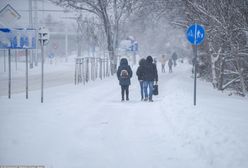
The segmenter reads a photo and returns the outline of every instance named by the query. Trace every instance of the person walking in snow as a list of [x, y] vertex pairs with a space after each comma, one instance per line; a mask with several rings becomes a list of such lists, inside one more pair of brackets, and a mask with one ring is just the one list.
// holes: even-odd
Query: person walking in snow
[[[144, 101], [148, 101], [153, 102], [152, 96], [153, 94], [154, 81], [156, 81], [157, 84], [158, 79], [157, 68], [155, 64], [153, 62], [153, 58], [150, 56], [149, 55], [146, 59], [146, 62], [144, 66], [144, 81], [143, 85], [144, 89], [145, 97]], [[148, 92], [149, 89], [149, 94]]]
[[165, 73], [165, 66], [166, 60], [165, 55], [162, 55], [161, 60], [160, 58], [161, 68], [162, 73]]
[[170, 58], [168, 62], [169, 70], [170, 73], [172, 73], [172, 68], [173, 62], [171, 58]]
[[121, 101], [124, 101], [124, 95], [126, 92], [126, 99], [128, 102], [129, 98], [129, 85], [131, 84], [130, 79], [132, 76], [132, 72], [131, 68], [128, 64], [128, 60], [126, 58], [122, 58], [120, 61], [120, 64], [117, 71], [117, 77], [119, 81], [119, 83], [121, 87]]
[[154, 57], [153, 62], [157, 67], [157, 58], [155, 58]]
[[177, 52], [174, 52], [171, 57], [173, 61], [174, 67], [178, 64], [176, 62], [178, 57], [176, 53]]
[[139, 63], [139, 67], [137, 69], [136, 74], [138, 78], [140, 85], [141, 98], [141, 102], [144, 98], [144, 91], [143, 87], [144, 79], [144, 67], [146, 63], [146, 61], [143, 57], [142, 59], [140, 59]]

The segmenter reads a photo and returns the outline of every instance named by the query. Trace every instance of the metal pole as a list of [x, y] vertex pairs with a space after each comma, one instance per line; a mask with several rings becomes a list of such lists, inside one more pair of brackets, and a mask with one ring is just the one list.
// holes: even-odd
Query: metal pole
[[98, 76], [98, 60], [99, 59], [95, 58], [95, 78], [99, 77]]
[[107, 64], [106, 71], [108, 77], [109, 75], [109, 58], [107, 58], [106, 62], [107, 60]]
[[[38, 8], [37, 4], [37, 0], [33, 0], [34, 4], [34, 17], [33, 24], [33, 28], [37, 29], [38, 25], [38, 13], [37, 12]], [[36, 67], [37, 65], [38, 67], [38, 51], [36, 46], [36, 49], [33, 51], [32, 49], [33, 52], [32, 59]]]
[[28, 49], [25, 49], [26, 59], [26, 99], [28, 99]]
[[196, 78], [197, 74], [197, 45], [194, 45], [194, 53], [195, 57], [194, 66], [194, 105], [196, 105], [196, 86], [197, 82]]
[[9, 76], [8, 89], [8, 97], [10, 100], [11, 96], [11, 52], [9, 48], [8, 50], [8, 57], [9, 71]]
[[29, 27], [32, 28], [33, 26], [32, 13], [32, 0], [29, 0]]
[[85, 67], [86, 67], [85, 63], [86, 65], [86, 59], [84, 58], [80, 58], [81, 62], [80, 60], [80, 76], [81, 82], [79, 83], [81, 83], [83, 79], [83, 84], [85, 84], [86, 80]]
[[66, 25], [65, 29], [66, 33], [65, 31], [65, 57], [66, 57], [65, 61], [68, 62], [68, 29]]
[[106, 77], [106, 73], [105, 68], [106, 58], [103, 58], [103, 77], [105, 78]]
[[42, 64], [41, 69], [42, 67], [41, 72], [42, 70], [41, 79], [41, 103], [43, 103], [43, 94], [44, 80], [44, 44], [42, 39], [41, 42], [41, 50], [42, 58], [42, 62], [41, 66]]
[[90, 81], [89, 80], [89, 58], [86, 58], [86, 82]]
[[[32, 1], [34, 0], [29, 0], [29, 27], [32, 28], [33, 28], [33, 14], [32, 16], [33, 12], [32, 14], [33, 9], [33, 5]], [[32, 50], [31, 52], [30, 62], [30, 66], [31, 70], [33, 67], [33, 54], [34, 54]]]
[[100, 64], [100, 79], [102, 80], [103, 75], [102, 74], [102, 58], [99, 58]]
[[93, 82], [94, 78], [94, 61], [93, 63], [94, 59], [95, 58], [91, 58], [91, 79]]
[[[36, 46], [35, 49], [35, 66], [38, 66], [38, 46]], [[35, 39], [36, 37], [35, 41], [36, 39], [36, 45], [38, 42], [37, 38], [38, 40], [37, 28], [35, 32]]]
[[195, 22], [195, 26], [194, 39], [194, 56], [195, 60], [194, 65], [194, 107], [196, 104], [196, 79], [197, 71], [196, 73], [197, 69], [197, 48], [196, 39], [197, 35], [196, 37], [197, 33], [196, 35], [197, 31], [197, 25]]
[[15, 50], [15, 62], [16, 72], [17, 70], [17, 50]]
[[75, 69], [74, 80], [75, 86], [77, 83], [77, 69], [78, 61], [76, 57], [75, 62]]
[[6, 50], [4, 50], [4, 72], [6, 72]]

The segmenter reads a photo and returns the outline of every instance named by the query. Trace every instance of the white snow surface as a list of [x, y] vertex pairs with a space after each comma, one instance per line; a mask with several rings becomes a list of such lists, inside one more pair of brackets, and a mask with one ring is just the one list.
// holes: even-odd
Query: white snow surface
[[140, 101], [140, 95], [139, 84], [134, 70], [134, 74], [130, 88], [130, 102], [121, 102], [120, 87], [115, 76], [80, 85], [69, 84], [45, 89], [44, 98], [44, 104], [40, 103], [40, 90], [31, 91], [29, 100], [25, 100], [25, 93], [14, 94], [10, 100], [5, 96], [0, 97], [1, 108], [0, 113], [0, 165], [44, 165], [49, 168], [248, 168], [248, 99], [236, 96], [230, 96], [212, 89], [212, 85], [198, 79], [197, 94], [197, 106], [193, 107], [193, 79], [190, 74], [191, 66], [187, 64], [179, 64], [172, 74], [167, 73], [159, 73], [159, 95], [154, 97], [154, 103]]

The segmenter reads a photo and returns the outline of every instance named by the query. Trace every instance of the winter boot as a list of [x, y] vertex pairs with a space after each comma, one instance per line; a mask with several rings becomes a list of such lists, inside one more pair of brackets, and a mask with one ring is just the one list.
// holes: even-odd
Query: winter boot
[[127, 93], [126, 97], [126, 101], [129, 101], [129, 95]]

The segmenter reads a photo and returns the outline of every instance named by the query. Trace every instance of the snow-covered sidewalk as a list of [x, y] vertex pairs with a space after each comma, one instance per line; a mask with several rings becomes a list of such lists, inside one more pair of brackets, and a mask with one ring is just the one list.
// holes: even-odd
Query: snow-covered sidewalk
[[197, 106], [193, 107], [193, 81], [190, 75], [190, 66], [180, 64], [172, 74], [159, 74], [159, 96], [154, 97], [154, 103], [140, 102], [139, 85], [135, 74], [130, 89], [130, 102], [120, 102], [120, 88], [116, 76], [83, 85], [74, 86], [73, 84], [46, 89], [44, 103], [40, 103], [40, 91], [31, 91], [29, 100], [25, 100], [25, 94], [15, 94], [10, 101], [5, 96], [0, 98], [1, 107], [0, 118], [0, 165], [44, 165], [49, 168], [159, 168], [238, 168], [248, 168], [248, 115], [247, 111], [248, 107], [247, 99], [234, 96], [230, 97], [212, 89], [209, 83], [198, 81]]

